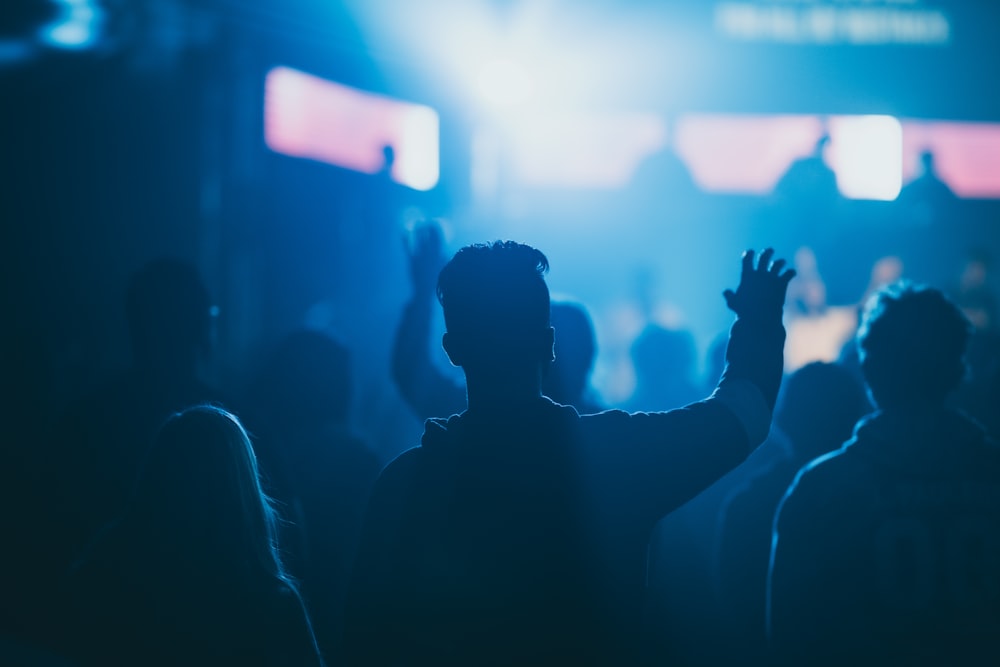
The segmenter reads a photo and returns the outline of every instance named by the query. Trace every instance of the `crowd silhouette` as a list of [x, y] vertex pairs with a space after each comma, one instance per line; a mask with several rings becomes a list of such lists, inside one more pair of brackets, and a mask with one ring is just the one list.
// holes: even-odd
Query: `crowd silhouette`
[[[327, 330], [293, 330], [263, 351], [241, 385], [221, 391], [203, 379], [217, 309], [195, 266], [179, 259], [154, 259], [131, 276], [123, 308], [132, 344], [132, 365], [32, 430], [31, 456], [5, 490], [18, 489], [11, 527], [16, 560], [5, 578], [0, 660], [4, 664], [476, 665], [991, 664], [1000, 654], [1000, 452], [997, 448], [1000, 335], [989, 253], [973, 248], [944, 290], [910, 283], [898, 256], [878, 258], [860, 301], [833, 307], [812, 246], [796, 246], [791, 266], [769, 249], [743, 253], [738, 283], [718, 300], [734, 316], [730, 330], [712, 342], [702, 383], [698, 345], [691, 331], [647, 318], [630, 346], [637, 387], [627, 401], [609, 402], [592, 384], [599, 339], [586, 304], [550, 297], [544, 251], [512, 240], [469, 244], [448, 257], [442, 225], [424, 220], [405, 239], [411, 291], [386, 357], [390, 383], [424, 425], [422, 438], [384, 457], [351, 422], [357, 386], [352, 349]], [[823, 139], [781, 187], [780, 197], [802, 192], [797, 179], [828, 190]], [[928, 157], [905, 202], [947, 200]], [[387, 147], [380, 181], [388, 181], [395, 154]], [[438, 365], [438, 346], [457, 371]], [[434, 339], [437, 316], [445, 326], [439, 344]]]

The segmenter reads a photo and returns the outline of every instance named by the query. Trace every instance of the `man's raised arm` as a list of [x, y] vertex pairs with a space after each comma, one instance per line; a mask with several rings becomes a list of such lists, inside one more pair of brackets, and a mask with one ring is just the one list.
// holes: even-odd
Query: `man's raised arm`
[[724, 297], [729, 308], [736, 313], [737, 319], [732, 327], [726, 353], [726, 367], [713, 396], [727, 406], [740, 421], [746, 432], [752, 449], [760, 444], [767, 436], [783, 373], [783, 352], [785, 333], [782, 322], [782, 313], [788, 284], [795, 275], [795, 270], [785, 268], [785, 259], [773, 260], [774, 250], [769, 248], [762, 252], [756, 264], [754, 250], [748, 250], [743, 254], [741, 278], [736, 291], [725, 290]]
[[784, 260], [772, 261], [774, 251], [768, 248], [757, 257], [753, 251], [744, 252], [739, 287], [724, 293], [727, 304], [738, 316], [731, 329], [726, 355], [726, 368], [713, 394], [708, 398], [676, 410], [628, 415], [615, 411], [593, 416], [593, 427], [599, 431], [603, 439], [622, 443], [607, 460], [603, 475], [619, 486], [621, 493], [646, 521], [655, 521], [701, 492], [743, 461], [767, 436], [783, 372], [783, 348], [785, 335], [782, 320], [785, 291], [795, 271], [785, 269]]

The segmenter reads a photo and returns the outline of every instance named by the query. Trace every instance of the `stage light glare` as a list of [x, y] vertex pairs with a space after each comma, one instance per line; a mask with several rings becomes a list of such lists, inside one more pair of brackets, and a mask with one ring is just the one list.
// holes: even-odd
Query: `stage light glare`
[[85, 47], [93, 40], [92, 33], [88, 25], [77, 23], [65, 23], [53, 27], [45, 33], [45, 38], [51, 45], [66, 48], [76, 49]]
[[490, 106], [500, 108], [507, 108], [520, 104], [529, 98], [533, 92], [534, 84], [529, 71], [520, 63], [514, 60], [506, 58], [499, 58], [488, 61], [480, 70], [478, 76], [478, 91], [481, 99]]
[[831, 119], [830, 126], [832, 141], [831, 167], [835, 170], [838, 189], [846, 198], [890, 201], [896, 199], [902, 186], [902, 127], [898, 119], [885, 115], [869, 115], [865, 116], [839, 116]]
[[41, 29], [39, 36], [42, 41], [48, 45], [57, 48], [75, 50], [81, 50], [93, 46], [99, 38], [103, 12], [88, 0], [61, 0], [55, 4], [60, 5], [60, 18]]

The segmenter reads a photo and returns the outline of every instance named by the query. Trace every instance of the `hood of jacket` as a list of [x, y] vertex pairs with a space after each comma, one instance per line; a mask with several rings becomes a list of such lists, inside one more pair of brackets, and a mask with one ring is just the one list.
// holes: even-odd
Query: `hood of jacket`
[[476, 413], [468, 410], [448, 418], [433, 418], [426, 420], [420, 446], [430, 455], [454, 453], [460, 448], [474, 448], [481, 450], [499, 446], [508, 451], [517, 451], [525, 447], [537, 448], [542, 442], [551, 442], [573, 425], [579, 416], [573, 407], [558, 404], [543, 396], [523, 403], [510, 406], [504, 410], [485, 413]]

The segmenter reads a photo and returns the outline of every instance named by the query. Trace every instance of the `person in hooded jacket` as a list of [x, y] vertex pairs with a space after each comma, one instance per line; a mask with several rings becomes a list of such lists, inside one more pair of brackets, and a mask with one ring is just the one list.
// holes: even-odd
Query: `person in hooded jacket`
[[725, 292], [726, 302], [739, 315], [731, 331], [727, 369], [711, 397], [674, 411], [630, 414], [616, 410], [581, 417], [573, 407], [556, 404], [542, 394], [542, 377], [554, 357], [549, 294], [544, 278], [549, 262], [540, 250], [510, 241], [465, 246], [441, 271], [436, 288], [447, 326], [442, 342], [448, 357], [466, 373], [468, 410], [445, 420], [428, 420], [420, 446], [404, 452], [381, 473], [370, 502], [349, 595], [345, 633], [349, 665], [439, 665], [632, 664], [639, 659], [640, 624], [648, 540], [654, 524], [741, 462], [766, 436], [782, 373], [782, 307], [791, 272], [770, 251], [745, 253], [739, 287]]
[[768, 588], [768, 628], [774, 661], [789, 664], [988, 664], [1000, 656], [1000, 450], [975, 421], [945, 406], [946, 397], [961, 383], [970, 325], [958, 308], [936, 289], [897, 283], [876, 293], [867, 304], [857, 338], [863, 374], [877, 411], [861, 420], [845, 446], [810, 463], [799, 472], [780, 503], [774, 521]]

